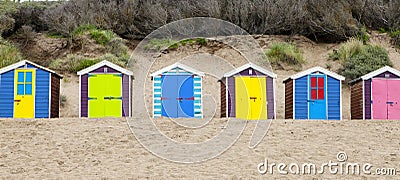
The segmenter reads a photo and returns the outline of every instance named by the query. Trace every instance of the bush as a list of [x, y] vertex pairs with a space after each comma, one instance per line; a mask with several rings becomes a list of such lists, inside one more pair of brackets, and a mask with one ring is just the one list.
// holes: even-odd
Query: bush
[[123, 56], [119, 57], [116, 56], [112, 54], [107, 53], [107, 54], [94, 58], [87, 58], [83, 56], [79, 55], [71, 54], [64, 58], [62, 58], [52, 61], [49, 68], [63, 72], [74, 73], [76, 73], [81, 70], [91, 66], [101, 61], [106, 60], [118, 65], [122, 67], [125, 67], [130, 57], [127, 54]]
[[49, 67], [52, 69], [64, 72], [75, 73], [79, 71], [80, 62], [86, 59], [85, 57], [78, 55], [70, 54], [66, 56], [68, 57], [57, 59], [51, 62]]
[[155, 50], [157, 51], [162, 50], [168, 48], [177, 49], [178, 47], [178, 42], [174, 40], [165, 38], [166, 39], [151, 39], [148, 44], [147, 44], [143, 47], [146, 49]]
[[90, 24], [88, 24], [80, 26], [74, 30], [71, 34], [73, 38], [77, 36], [84, 35], [89, 35], [90, 38], [94, 39], [97, 43], [101, 45], [105, 45], [112, 40], [119, 37], [116, 34], [111, 31], [107, 30], [103, 30], [99, 29], [95, 26]]
[[379, 46], [367, 45], [365, 45], [360, 52], [354, 54], [350, 57], [343, 63], [343, 67], [340, 69], [340, 73], [344, 76], [350, 80], [354, 79], [371, 72], [384, 66], [393, 66], [393, 65], [389, 58], [388, 53], [385, 49]]
[[18, 48], [11, 43], [7, 41], [3, 40], [0, 36], [0, 68], [13, 64], [21, 60], [22, 60], [22, 56]]
[[277, 43], [273, 43], [270, 49], [265, 52], [265, 54], [267, 57], [270, 63], [275, 66], [281, 66], [286, 65], [295, 66], [295, 68], [301, 68], [301, 65], [305, 63], [305, 61], [303, 58], [302, 52], [293, 44], [284, 42], [284, 43], [279, 42]]
[[397, 31], [391, 31], [390, 35], [391, 39], [391, 43], [399, 48], [400, 48], [400, 30], [395, 30]]
[[357, 54], [361, 52], [364, 46], [363, 41], [360, 40], [355, 38], [350, 38], [347, 42], [342, 45], [341, 46], [338, 50], [333, 50], [335, 51], [328, 56], [333, 60], [340, 60], [342, 64], [343, 63], [355, 54]]
[[30, 42], [34, 40], [35, 37], [35, 33], [32, 27], [30, 26], [25, 26], [25, 25], [21, 27], [17, 32], [17, 36], [25, 42], [25, 44]]
[[365, 25], [363, 28], [362, 27], [360, 31], [355, 37], [356, 39], [363, 42], [363, 44], [367, 44], [368, 41], [369, 43], [370, 37], [367, 32]]
[[111, 41], [111, 39], [115, 38], [116, 36], [112, 31], [104, 30], [99, 30], [98, 29], [90, 31], [90, 35], [92, 39], [97, 40], [95, 41], [99, 44], [104, 45]]
[[59, 100], [60, 106], [63, 107], [64, 107], [67, 101], [67, 96], [63, 95], [60, 95]]

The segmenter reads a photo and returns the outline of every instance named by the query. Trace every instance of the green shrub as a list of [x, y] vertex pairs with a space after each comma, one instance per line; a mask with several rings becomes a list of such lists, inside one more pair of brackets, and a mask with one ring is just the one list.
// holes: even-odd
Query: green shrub
[[74, 73], [78, 72], [80, 70], [81, 66], [80, 62], [88, 58], [78, 55], [72, 54], [67, 55], [67, 57], [58, 59], [51, 62], [50, 64], [50, 68], [56, 70], [65, 72]]
[[296, 66], [297, 70], [303, 63], [304, 65], [305, 61], [303, 58], [302, 52], [293, 44], [284, 42], [285, 43], [280, 42], [272, 44], [271, 48], [265, 52], [265, 54], [272, 65], [278, 66], [282, 66], [283, 64], [292, 66]]
[[96, 26], [95, 26], [91, 24], [84, 24], [86, 25], [82, 25], [73, 30], [71, 33], [72, 36], [82, 35], [86, 33], [87, 32], [94, 31], [92, 30], [97, 30]]
[[207, 43], [205, 38], [196, 38], [194, 39], [187, 39], [179, 41], [179, 45], [180, 44], [184, 46], [187, 45], [198, 44], [205, 45]]
[[107, 44], [109, 42], [114, 38], [116, 38], [116, 36], [112, 31], [106, 30], [93, 30], [89, 32], [92, 39], [96, 40], [97, 43], [103, 45]]
[[112, 54], [108, 53], [106, 54], [101, 56], [95, 59], [97, 61], [101, 61], [106, 60], [113, 63], [118, 65], [122, 67], [126, 67], [127, 64], [129, 60], [130, 56], [127, 54], [123, 56], [119, 57], [116, 56]]
[[378, 29], [379, 33], [386, 33], [388, 31], [384, 28], [380, 28]]
[[113, 32], [112, 31], [99, 29], [95, 26], [90, 24], [86, 24], [78, 27], [71, 33], [72, 37], [83, 35], [88, 35], [98, 43], [98, 44], [105, 45], [113, 39], [118, 38], [118, 36]]
[[59, 99], [59, 103], [61, 107], [64, 107], [67, 101], [67, 96], [63, 95], [60, 95]]
[[340, 60], [342, 64], [343, 63], [349, 58], [353, 56], [355, 54], [357, 54], [362, 51], [363, 47], [364, 46], [362, 41], [358, 39], [354, 38], [350, 38], [346, 43], [342, 44], [340, 48], [339, 49], [334, 51], [333, 53], [329, 54], [329, 57], [334, 60]]
[[22, 60], [22, 56], [18, 48], [11, 43], [7, 41], [3, 40], [0, 36], [0, 68], [13, 64], [21, 60]]
[[125, 56], [128, 54], [128, 49], [129, 49], [125, 44], [123, 39], [121, 38], [115, 38], [111, 40], [111, 41], [107, 43], [106, 48], [107, 52], [115, 55], [116, 56], [120, 57]]
[[83, 59], [85, 60], [81, 60], [79, 63], [79, 64], [74, 71], [78, 72], [79, 71], [83, 69], [87, 68], [97, 63], [98, 63], [98, 61], [90, 59]]
[[394, 30], [396, 31], [391, 31], [390, 34], [391, 39], [391, 43], [399, 48], [400, 48], [400, 30]]
[[350, 57], [343, 63], [343, 67], [340, 69], [340, 73], [344, 76], [349, 80], [351, 80], [359, 77], [380, 68], [384, 66], [391, 66], [393, 65], [389, 58], [388, 53], [385, 49], [379, 46], [368, 45], [364, 45], [366, 46], [363, 46], [361, 51], [355, 54], [354, 54]]
[[178, 48], [178, 42], [174, 40], [165, 38], [163, 39], [151, 39], [148, 44], [147, 43], [144, 47], [145, 49], [154, 50], [158, 51], [163, 49], [170, 48], [174, 49]]
[[367, 44], [368, 41], [369, 43], [370, 37], [367, 32], [365, 25], [362, 29], [361, 27], [361, 31], [355, 36], [356, 39], [363, 42], [363, 44]]

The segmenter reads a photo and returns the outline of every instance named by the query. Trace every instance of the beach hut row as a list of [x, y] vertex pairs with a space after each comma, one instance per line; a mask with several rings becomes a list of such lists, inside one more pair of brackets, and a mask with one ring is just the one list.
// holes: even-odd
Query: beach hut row
[[[25, 60], [0, 69], [0, 118], [59, 118], [60, 80], [64, 77], [55, 72], [32, 62]], [[275, 96], [276, 74], [252, 63], [249, 63], [228, 72], [220, 79], [221, 117], [229, 117], [247, 120], [276, 119], [276, 100]], [[321, 67], [315, 67], [293, 75], [283, 81], [285, 88], [285, 119], [342, 120], [342, 81], [346, 78]], [[132, 117], [132, 89], [133, 73], [108, 61], [103, 61], [78, 72], [79, 78], [79, 117], [97, 118], [108, 117]], [[180, 63], [175, 63], [151, 74], [153, 86], [153, 117], [188, 118], [203, 118], [203, 79], [205, 73]], [[399, 71], [389, 67], [384, 67], [375, 71], [349, 82], [351, 90], [351, 119], [400, 119], [400, 76]]]

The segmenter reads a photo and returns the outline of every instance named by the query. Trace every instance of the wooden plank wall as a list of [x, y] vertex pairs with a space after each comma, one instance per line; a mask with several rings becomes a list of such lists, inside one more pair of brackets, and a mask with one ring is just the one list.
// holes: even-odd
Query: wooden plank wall
[[59, 116], [59, 108], [60, 104], [59, 100], [60, 96], [60, 78], [57, 76], [53, 74], [51, 74], [51, 101], [50, 118], [58, 118]]
[[293, 80], [290, 80], [285, 83], [285, 119], [293, 119]]
[[362, 80], [351, 86], [351, 95], [350, 99], [351, 103], [351, 119], [363, 119], [363, 84], [362, 86], [363, 81]]
[[227, 104], [226, 103], [226, 87], [225, 80], [226, 80], [224, 77], [224, 79], [220, 81], [220, 85], [221, 99], [221, 117], [227, 117], [226, 114], [227, 114], [226, 109]]

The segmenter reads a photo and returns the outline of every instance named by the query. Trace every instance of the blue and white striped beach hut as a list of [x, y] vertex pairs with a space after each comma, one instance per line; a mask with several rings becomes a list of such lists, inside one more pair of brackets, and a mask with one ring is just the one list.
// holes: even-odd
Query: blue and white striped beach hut
[[151, 74], [153, 81], [153, 117], [156, 118], [162, 117], [179, 118], [203, 118], [202, 93], [202, 78], [204, 73], [196, 70], [180, 63], [176, 63]]

